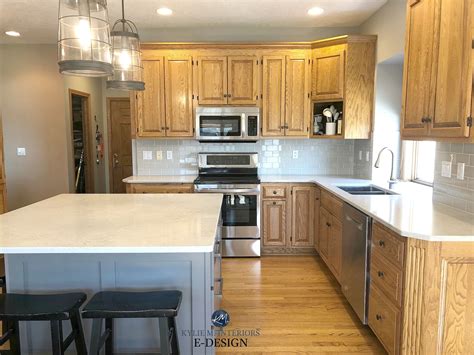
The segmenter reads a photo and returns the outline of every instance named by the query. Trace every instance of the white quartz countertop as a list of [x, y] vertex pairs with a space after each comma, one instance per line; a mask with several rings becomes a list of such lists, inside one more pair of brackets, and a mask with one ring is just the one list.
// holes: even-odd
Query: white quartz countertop
[[219, 194], [62, 194], [5, 214], [0, 216], [0, 254], [58, 253], [178, 253], [211, 252], [213, 249], [223, 196]]
[[161, 183], [165, 184], [180, 183], [193, 183], [197, 176], [198, 175], [158, 175], [160, 176], [154, 175], [148, 175], [144, 176], [131, 176], [124, 179], [123, 180], [124, 183], [133, 184], [152, 184]]
[[[366, 180], [340, 177], [291, 175], [271, 176], [260, 176], [262, 183], [306, 183], [314, 183], [329, 191], [390, 229], [403, 236], [432, 241], [474, 242], [474, 219], [471, 215], [432, 201], [431, 189], [419, 184], [409, 183], [399, 183], [390, 188], [387, 183], [379, 183]], [[372, 184], [399, 193], [399, 195], [352, 195], [338, 188], [337, 186], [352, 185], [365, 185]]]

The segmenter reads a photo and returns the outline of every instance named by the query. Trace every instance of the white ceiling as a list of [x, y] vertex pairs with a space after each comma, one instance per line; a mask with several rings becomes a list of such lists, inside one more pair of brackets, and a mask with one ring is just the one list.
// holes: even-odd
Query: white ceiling
[[[299, 28], [303, 30], [309, 28], [334, 27], [358, 27], [389, 0], [125, 0], [126, 17], [136, 23], [139, 29], [147, 33], [147, 40], [153, 40], [153, 32], [162, 29], [187, 29], [204, 27], [208, 29], [212, 28], [229, 30], [229, 28], [242, 29], [252, 28], [266, 30], [273, 28]], [[0, 0], [0, 43], [55, 43], [57, 34], [58, 0]], [[109, 18], [112, 23], [120, 17], [121, 5], [121, 0], [108, 0]], [[174, 12], [173, 16], [165, 17], [156, 15], [156, 9], [163, 6], [171, 8]], [[322, 16], [312, 17], [307, 15], [307, 10], [314, 6], [322, 7], [325, 11]], [[7, 30], [15, 30], [22, 34], [22, 38], [10, 38], [3, 34]]]

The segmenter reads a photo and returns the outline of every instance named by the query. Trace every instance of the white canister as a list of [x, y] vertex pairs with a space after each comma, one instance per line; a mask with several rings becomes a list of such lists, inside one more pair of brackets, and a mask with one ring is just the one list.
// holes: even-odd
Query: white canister
[[325, 134], [328, 135], [335, 135], [336, 133], [336, 122], [326, 122], [325, 129]]

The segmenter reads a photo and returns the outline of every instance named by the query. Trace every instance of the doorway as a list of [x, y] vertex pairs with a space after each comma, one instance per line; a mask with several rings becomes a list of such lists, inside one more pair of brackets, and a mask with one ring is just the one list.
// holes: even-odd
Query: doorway
[[69, 90], [72, 133], [72, 150], [74, 166], [74, 193], [90, 193], [94, 192], [93, 173], [93, 165], [90, 160], [91, 158], [89, 141], [90, 133], [89, 125], [90, 113], [90, 94], [73, 90]]
[[126, 193], [125, 183], [121, 180], [133, 174], [132, 159], [131, 122], [130, 101], [129, 98], [107, 98], [108, 117], [109, 137], [109, 159], [110, 193]]

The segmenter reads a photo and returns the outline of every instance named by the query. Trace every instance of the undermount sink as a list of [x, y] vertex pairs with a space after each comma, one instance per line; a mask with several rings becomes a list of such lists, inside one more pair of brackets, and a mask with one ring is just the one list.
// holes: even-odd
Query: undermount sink
[[374, 185], [357, 185], [355, 186], [336, 186], [339, 188], [353, 195], [398, 195], [397, 193], [385, 190], [378, 187]]

